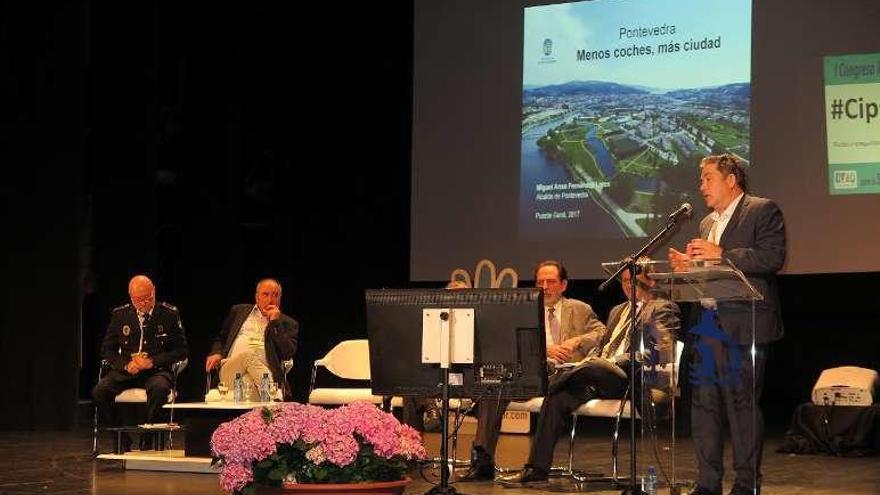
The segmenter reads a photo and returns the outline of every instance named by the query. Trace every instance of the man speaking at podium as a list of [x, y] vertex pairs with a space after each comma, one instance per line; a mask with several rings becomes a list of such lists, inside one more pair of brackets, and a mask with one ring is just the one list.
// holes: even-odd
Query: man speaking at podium
[[[784, 264], [786, 252], [786, 235], [782, 212], [774, 201], [748, 194], [747, 174], [743, 166], [732, 154], [707, 156], [700, 163], [700, 191], [711, 212], [700, 222], [700, 237], [689, 242], [684, 253], [669, 249], [669, 261], [681, 268], [690, 260], [724, 259], [744, 273], [755, 289], [763, 295], [763, 300], [755, 303], [754, 325], [756, 349], [752, 371], [752, 301], [715, 302], [711, 300], [702, 303], [707, 311], [715, 310], [718, 322], [725, 335], [738, 348], [729, 350], [728, 357], [739, 356], [740, 360], [729, 367], [715, 366], [701, 369], [714, 369], [715, 376], [701, 377], [692, 387], [692, 431], [698, 465], [698, 484], [691, 493], [697, 495], [722, 494], [724, 432], [722, 425], [726, 415], [733, 451], [735, 483], [729, 494], [736, 495], [760, 492], [761, 478], [760, 470], [763, 435], [763, 419], [758, 402], [761, 396], [768, 345], [783, 337], [776, 274]], [[723, 342], [704, 338], [699, 345], [704, 348], [723, 348]], [[704, 361], [712, 357], [694, 353], [695, 360]], [[738, 371], [732, 376], [724, 376], [725, 369]]]

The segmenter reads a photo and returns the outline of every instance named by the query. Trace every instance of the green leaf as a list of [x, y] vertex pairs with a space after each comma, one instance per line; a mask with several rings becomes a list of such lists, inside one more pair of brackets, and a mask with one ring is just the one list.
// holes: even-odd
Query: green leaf
[[285, 476], [285, 472], [280, 469], [275, 469], [271, 470], [268, 474], [268, 478], [274, 480], [278, 481], [283, 479]]

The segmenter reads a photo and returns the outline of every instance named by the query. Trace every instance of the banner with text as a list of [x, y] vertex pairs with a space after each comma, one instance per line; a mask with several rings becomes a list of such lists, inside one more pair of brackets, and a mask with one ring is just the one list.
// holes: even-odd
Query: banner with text
[[825, 56], [824, 63], [826, 120], [829, 180], [829, 192], [833, 195], [876, 193], [880, 191], [880, 110], [880, 53], [838, 56]]

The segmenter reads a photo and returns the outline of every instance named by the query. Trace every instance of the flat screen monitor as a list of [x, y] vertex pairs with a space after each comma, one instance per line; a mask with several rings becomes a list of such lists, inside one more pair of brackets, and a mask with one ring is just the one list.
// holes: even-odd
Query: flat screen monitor
[[474, 309], [474, 362], [466, 364], [451, 364], [450, 397], [526, 399], [547, 394], [546, 347], [542, 290], [534, 288], [519, 289], [474, 289], [452, 290], [442, 289], [366, 290], [367, 327], [369, 340], [372, 391], [375, 395], [420, 396], [440, 396], [443, 372], [439, 364], [422, 363], [422, 340], [423, 308]]

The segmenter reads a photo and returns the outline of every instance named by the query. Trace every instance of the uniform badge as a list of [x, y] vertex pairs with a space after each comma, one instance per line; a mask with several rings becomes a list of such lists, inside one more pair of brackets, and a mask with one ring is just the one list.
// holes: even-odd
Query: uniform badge
[[129, 325], [124, 325], [122, 329], [122, 332], [124, 336], [129, 336], [131, 332], [131, 327], [130, 329]]

